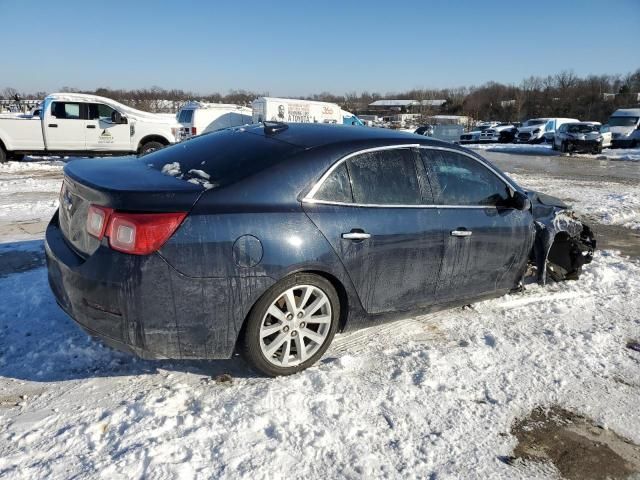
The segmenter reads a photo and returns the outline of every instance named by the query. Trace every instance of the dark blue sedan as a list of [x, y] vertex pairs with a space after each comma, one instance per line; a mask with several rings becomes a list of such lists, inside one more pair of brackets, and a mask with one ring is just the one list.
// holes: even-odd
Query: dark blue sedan
[[204, 135], [136, 159], [75, 160], [66, 166], [59, 208], [46, 231], [46, 249], [50, 284], [60, 306], [86, 331], [116, 348], [147, 358], [220, 359], [239, 351], [253, 367], [268, 375], [288, 375], [310, 366], [322, 356], [337, 331], [371, 325], [375, 322], [465, 304], [519, 288], [529, 264], [536, 268], [539, 280], [577, 278], [583, 264], [590, 261], [595, 245], [592, 233], [557, 199], [525, 191], [487, 160], [464, 148], [420, 136], [381, 129], [326, 125], [264, 124]]

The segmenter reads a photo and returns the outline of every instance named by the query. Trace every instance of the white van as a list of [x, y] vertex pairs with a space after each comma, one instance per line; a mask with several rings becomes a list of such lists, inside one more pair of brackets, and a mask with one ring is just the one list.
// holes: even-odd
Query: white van
[[619, 147], [635, 148], [640, 146], [640, 109], [619, 109], [614, 112], [608, 120], [608, 124], [612, 133], [612, 148]]
[[518, 130], [515, 140], [518, 143], [540, 143], [544, 141], [552, 142], [554, 138], [556, 130], [560, 128], [561, 125], [574, 122], [579, 122], [579, 119], [565, 118], [536, 118], [528, 120]]
[[204, 133], [241, 125], [250, 124], [252, 117], [252, 111], [250, 108], [232, 104], [221, 104], [192, 101], [184, 105], [177, 114], [176, 117], [181, 126], [180, 131], [180, 140]]

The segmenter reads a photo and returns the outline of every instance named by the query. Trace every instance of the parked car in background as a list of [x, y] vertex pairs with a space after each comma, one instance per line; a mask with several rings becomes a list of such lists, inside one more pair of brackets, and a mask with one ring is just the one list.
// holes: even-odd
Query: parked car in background
[[460, 137], [459, 143], [463, 144], [476, 143], [480, 142], [480, 137], [483, 132], [493, 126], [489, 124], [485, 124], [483, 125], [477, 126], [472, 130], [468, 132], [461, 134]]
[[552, 144], [552, 149], [565, 153], [580, 152], [601, 153], [603, 148], [611, 146], [611, 134], [607, 125], [603, 126], [598, 122], [574, 122], [561, 125], [554, 137]]
[[425, 124], [425, 125], [419, 127], [413, 132], [416, 134], [426, 136], [433, 136], [434, 130], [434, 126], [429, 124]]
[[185, 104], [179, 111], [176, 116], [177, 120], [180, 124], [180, 141], [190, 137], [207, 132], [248, 124], [252, 123], [252, 112], [251, 108], [241, 106], [233, 104], [221, 104], [192, 101]]
[[634, 148], [640, 146], [640, 109], [637, 108], [633, 109], [618, 109], [612, 114], [608, 121], [612, 135], [612, 147], [621, 147]]
[[491, 142], [507, 143], [511, 143], [515, 135], [516, 127], [509, 123], [501, 123], [497, 125], [487, 129], [481, 132], [479, 140], [482, 142], [492, 143]]
[[151, 154], [142, 159], [78, 160], [66, 164], [59, 208], [47, 228], [45, 245], [50, 286], [60, 306], [84, 329], [113, 346], [148, 358], [228, 358], [238, 350], [254, 368], [270, 376], [292, 374], [314, 364], [326, 351], [335, 333], [410, 314], [460, 305], [503, 294], [520, 286], [530, 260], [534, 260], [541, 283], [548, 273], [558, 279], [578, 278], [583, 264], [590, 261], [595, 245], [591, 232], [558, 199], [526, 191], [478, 154], [452, 144], [390, 130], [341, 126], [267, 123], [208, 134]]
[[518, 132], [516, 136], [516, 142], [521, 143], [541, 143], [545, 141], [552, 142], [556, 129], [560, 127], [562, 124], [570, 122], [580, 122], [576, 119], [564, 118], [535, 118], [525, 122], [522, 127], [518, 128]]
[[57, 93], [46, 96], [38, 116], [14, 117], [0, 117], [0, 162], [10, 158], [21, 158], [24, 154], [47, 155], [80, 155], [97, 156], [131, 154], [144, 154], [161, 148], [175, 142], [179, 127], [175, 120], [164, 118], [160, 115], [139, 111], [107, 98], [92, 95], [73, 93]]

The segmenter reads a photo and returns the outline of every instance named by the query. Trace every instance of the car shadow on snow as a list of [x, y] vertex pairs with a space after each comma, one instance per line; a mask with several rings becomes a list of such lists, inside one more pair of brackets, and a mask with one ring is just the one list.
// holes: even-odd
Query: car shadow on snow
[[170, 360], [142, 360], [130, 354], [114, 350], [89, 336], [77, 326], [57, 304], [48, 284], [43, 242], [39, 240], [0, 244], [0, 288], [4, 301], [0, 303], [0, 377], [37, 382], [49, 382], [99, 377], [143, 375], [151, 375], [163, 370], [186, 372], [215, 378], [227, 374], [236, 378], [257, 376], [240, 357], [236, 356], [229, 360], [196, 361]]

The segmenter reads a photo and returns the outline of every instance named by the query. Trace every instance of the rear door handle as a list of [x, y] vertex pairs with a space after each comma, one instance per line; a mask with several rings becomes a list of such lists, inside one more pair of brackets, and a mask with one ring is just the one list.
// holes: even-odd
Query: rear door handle
[[87, 125], [86, 128], [90, 129], [94, 129], [97, 127], [94, 125]]
[[57, 124], [48, 124], [48, 127], [55, 128], [59, 127], [58, 126]]
[[371, 238], [371, 234], [363, 232], [353, 231], [348, 233], [343, 233], [342, 236], [343, 239], [354, 240], [363, 240]]
[[468, 237], [472, 235], [472, 231], [466, 230], [452, 230], [450, 233], [451, 236], [462, 237]]

